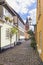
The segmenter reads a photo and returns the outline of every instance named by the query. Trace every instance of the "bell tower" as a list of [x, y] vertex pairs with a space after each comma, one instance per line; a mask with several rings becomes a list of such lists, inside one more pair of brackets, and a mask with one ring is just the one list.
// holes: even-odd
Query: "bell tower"
[[25, 29], [25, 39], [28, 39], [29, 38], [29, 34], [27, 33], [29, 29], [29, 23], [28, 18], [26, 18]]
[[26, 19], [25, 30], [28, 31], [29, 29], [29, 22], [27, 17]]

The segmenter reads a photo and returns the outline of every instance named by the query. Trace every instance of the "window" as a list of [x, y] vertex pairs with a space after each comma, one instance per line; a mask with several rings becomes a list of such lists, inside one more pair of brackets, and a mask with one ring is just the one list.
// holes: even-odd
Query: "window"
[[3, 7], [3, 11], [4, 15], [12, 18], [12, 16], [8, 10]]
[[18, 22], [18, 26], [20, 26], [21, 28], [25, 28], [24, 27], [23, 23], [19, 20]]
[[10, 35], [10, 30], [8, 29], [6, 29], [6, 39], [9, 39]]

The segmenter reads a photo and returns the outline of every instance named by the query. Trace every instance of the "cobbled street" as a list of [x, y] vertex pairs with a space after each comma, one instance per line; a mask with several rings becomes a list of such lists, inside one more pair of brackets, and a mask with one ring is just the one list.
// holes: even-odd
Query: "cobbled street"
[[34, 51], [36, 50], [33, 50], [30, 46], [30, 42], [32, 41], [29, 40], [27, 41], [22, 41], [22, 44], [18, 45], [11, 49], [9, 49], [1, 53], [0, 54], [0, 65], [42, 65], [41, 62], [41, 61], [37, 52]]

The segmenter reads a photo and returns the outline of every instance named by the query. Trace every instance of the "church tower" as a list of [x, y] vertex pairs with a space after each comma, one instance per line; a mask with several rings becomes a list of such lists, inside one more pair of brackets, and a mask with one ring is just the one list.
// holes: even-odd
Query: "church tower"
[[25, 30], [28, 31], [29, 29], [29, 22], [27, 17], [26, 19]]
[[27, 33], [29, 29], [29, 23], [28, 18], [26, 18], [25, 29], [25, 39], [28, 39], [29, 38], [29, 34]]

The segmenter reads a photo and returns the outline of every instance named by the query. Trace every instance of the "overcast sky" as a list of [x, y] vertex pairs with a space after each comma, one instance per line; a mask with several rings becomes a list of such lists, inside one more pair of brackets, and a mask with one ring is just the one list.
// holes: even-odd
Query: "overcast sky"
[[28, 19], [31, 15], [33, 25], [35, 22], [36, 24], [36, 0], [6, 0], [11, 7], [18, 13], [19, 13], [19, 14], [24, 21], [25, 22], [26, 21], [26, 17], [28, 17]]

